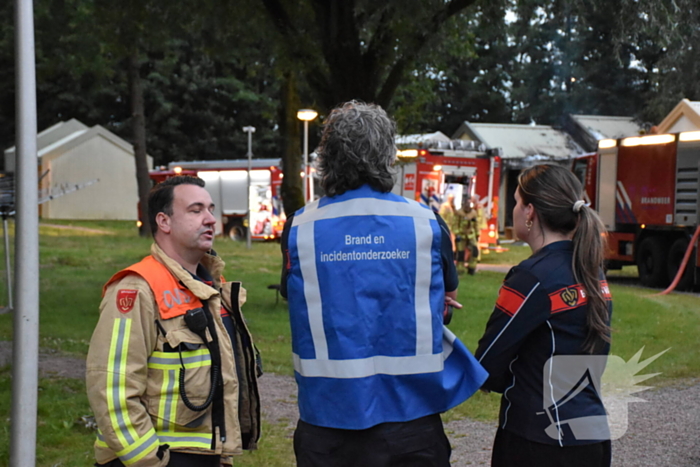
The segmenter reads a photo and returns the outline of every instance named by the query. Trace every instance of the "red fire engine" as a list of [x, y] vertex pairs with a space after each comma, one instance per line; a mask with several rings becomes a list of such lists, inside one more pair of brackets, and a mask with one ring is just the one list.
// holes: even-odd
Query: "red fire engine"
[[699, 283], [697, 235], [693, 235], [698, 228], [700, 149], [700, 131], [674, 134], [652, 135], [599, 141], [598, 153], [581, 156], [574, 161], [573, 170], [583, 182], [590, 205], [597, 210], [607, 229], [609, 248], [606, 256], [608, 269], [619, 269], [624, 265], [637, 265], [641, 282], [646, 286], [665, 287], [674, 279], [688, 250], [695, 249], [689, 256], [688, 264], [678, 284], [678, 288], [689, 288]]
[[479, 242], [482, 249], [497, 244], [498, 236], [498, 196], [500, 180], [500, 158], [498, 150], [485, 150], [476, 146], [473, 141], [456, 140], [425, 143], [417, 148], [399, 150], [398, 176], [393, 192], [430, 206], [436, 213], [448, 192], [454, 192], [456, 208], [460, 208], [463, 196], [470, 195], [474, 200], [478, 195], [479, 205], [486, 222], [486, 228], [481, 230]]
[[217, 218], [217, 233], [227, 235], [234, 240], [245, 240], [247, 233], [247, 214], [250, 209], [251, 227], [251, 238], [258, 240], [274, 240], [281, 236], [285, 219], [281, 203], [280, 193], [283, 176], [280, 159], [251, 159], [250, 190], [248, 194], [248, 159], [236, 160], [194, 161], [171, 162], [167, 169], [151, 171], [150, 176], [156, 183], [175, 175], [195, 175], [205, 180], [207, 189], [216, 206], [214, 214]]

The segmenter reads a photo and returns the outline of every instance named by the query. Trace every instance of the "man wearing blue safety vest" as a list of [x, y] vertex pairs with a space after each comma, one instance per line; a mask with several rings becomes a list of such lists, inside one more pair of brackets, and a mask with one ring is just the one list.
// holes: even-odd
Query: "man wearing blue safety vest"
[[296, 212], [287, 222], [282, 239], [284, 262], [280, 292], [289, 300], [293, 353], [300, 417], [293, 440], [298, 467], [360, 466], [365, 467], [404, 466], [448, 466], [451, 450], [439, 414], [461, 403], [477, 390], [488, 376], [461, 342], [443, 324], [444, 311], [449, 307], [462, 308], [456, 300], [458, 280], [453, 261], [449, 231], [442, 219], [420, 203], [389, 193], [393, 187], [392, 166], [396, 156], [395, 124], [379, 106], [351, 101], [333, 110], [327, 118], [319, 150], [321, 181], [326, 196]]

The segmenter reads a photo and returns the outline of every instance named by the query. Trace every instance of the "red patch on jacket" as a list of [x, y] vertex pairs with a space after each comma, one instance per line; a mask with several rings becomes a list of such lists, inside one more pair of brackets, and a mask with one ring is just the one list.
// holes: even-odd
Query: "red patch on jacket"
[[138, 294], [138, 290], [126, 289], [122, 289], [117, 292], [116, 301], [117, 306], [118, 310], [122, 313], [127, 313], [133, 309]]
[[495, 306], [507, 315], [512, 316], [517, 313], [525, 300], [525, 298], [522, 294], [515, 290], [505, 286], [502, 286], [499, 292], [499, 295]]

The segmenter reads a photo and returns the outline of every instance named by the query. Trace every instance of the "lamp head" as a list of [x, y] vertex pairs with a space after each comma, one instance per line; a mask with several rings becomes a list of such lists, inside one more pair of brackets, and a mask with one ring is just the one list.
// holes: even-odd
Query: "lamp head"
[[297, 117], [299, 120], [306, 121], [311, 121], [315, 119], [318, 115], [318, 114], [315, 110], [309, 109], [300, 109], [297, 113]]

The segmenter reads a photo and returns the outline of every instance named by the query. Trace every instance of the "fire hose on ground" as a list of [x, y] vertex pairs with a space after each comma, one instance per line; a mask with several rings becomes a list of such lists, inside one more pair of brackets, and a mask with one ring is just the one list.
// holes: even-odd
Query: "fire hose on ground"
[[700, 234], [700, 226], [698, 226], [691, 240], [688, 245], [687, 249], [674, 279], [672, 283], [663, 291], [654, 295], [665, 295], [673, 291], [676, 287], [680, 281], [685, 271], [685, 269], [689, 261], [694, 248]]

